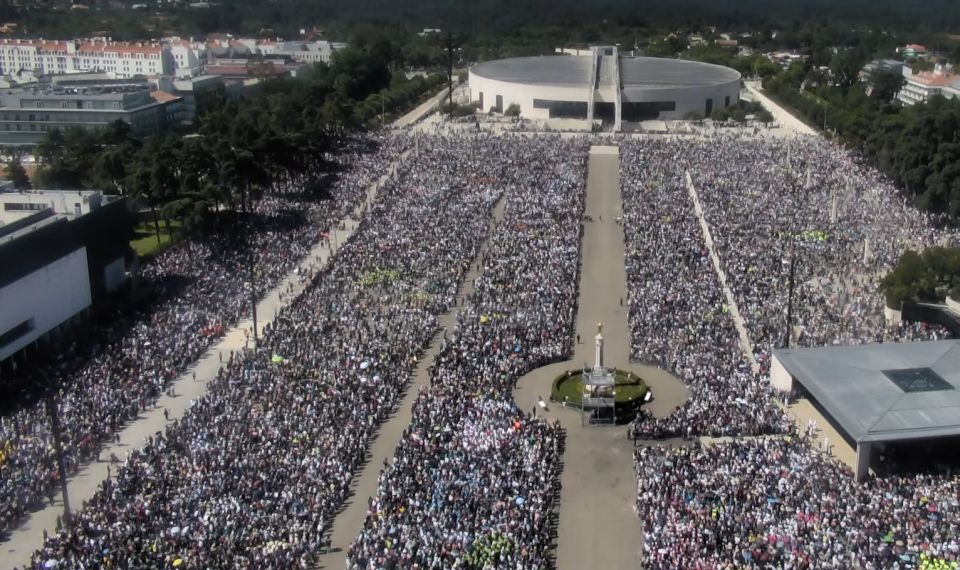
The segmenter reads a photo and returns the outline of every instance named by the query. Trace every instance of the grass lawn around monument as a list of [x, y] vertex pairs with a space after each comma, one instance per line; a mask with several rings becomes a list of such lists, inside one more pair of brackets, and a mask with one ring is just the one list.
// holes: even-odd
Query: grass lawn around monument
[[[582, 385], [582, 371], [576, 370], [564, 374], [554, 381], [551, 394], [553, 401], [562, 402], [579, 407], [581, 401]], [[647, 390], [647, 386], [640, 377], [621, 370], [615, 369], [615, 375], [616, 391], [615, 400], [617, 404], [625, 404], [636, 401], [644, 396]]]

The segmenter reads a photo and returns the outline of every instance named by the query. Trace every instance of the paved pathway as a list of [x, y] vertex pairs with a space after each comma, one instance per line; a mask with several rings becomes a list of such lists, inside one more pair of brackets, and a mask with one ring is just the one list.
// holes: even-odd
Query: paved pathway
[[758, 89], [759, 84], [752, 82], [746, 82], [745, 85], [750, 94], [754, 96], [774, 117], [780, 125], [801, 135], [818, 135], [817, 131], [793, 115], [781, 106], [772, 100]]
[[[656, 398], [648, 408], [658, 417], [665, 416], [686, 400], [687, 391], [680, 381], [660, 369], [631, 363], [629, 358], [630, 340], [622, 227], [614, 220], [623, 214], [619, 186], [619, 159], [617, 147], [595, 147], [591, 149], [587, 185], [586, 212], [594, 221], [585, 223], [581, 262], [580, 291], [576, 331], [582, 338], [571, 360], [538, 369], [520, 379], [513, 396], [522, 409], [534, 410], [539, 396], [548, 399], [552, 380], [564, 370], [581, 368], [585, 362], [593, 365], [596, 322], [604, 322], [604, 364], [638, 373], [651, 387]], [[558, 531], [557, 566], [560, 570], [609, 569], [637, 569], [642, 564], [642, 528], [635, 513], [636, 481], [633, 465], [633, 443], [627, 439], [625, 426], [582, 426], [580, 412], [552, 404], [547, 411], [537, 411], [551, 420], [559, 419], [566, 432]]]
[[[430, 381], [429, 368], [440, 351], [443, 338], [443, 331], [454, 329], [459, 308], [454, 307], [439, 319], [439, 328], [431, 343], [419, 360], [410, 385], [390, 419], [382, 425], [369, 445], [366, 465], [354, 475], [351, 485], [351, 496], [334, 520], [330, 537], [330, 549], [318, 558], [318, 568], [339, 570], [346, 567], [346, 557], [349, 546], [362, 530], [367, 513], [368, 499], [375, 496], [378, 490], [379, 477], [385, 460], [392, 460], [403, 432], [410, 424], [412, 419], [412, 407], [420, 388], [428, 386]], [[471, 268], [460, 287], [457, 297], [461, 307], [464, 298], [473, 294], [474, 282], [479, 273], [478, 269], [480, 261], [488, 249], [489, 239], [483, 245], [477, 256], [471, 263]], [[493, 209], [489, 236], [493, 235], [494, 225], [503, 219], [505, 201], [501, 199]]]
[[[193, 401], [206, 394], [208, 384], [216, 375], [223, 362], [227, 361], [231, 352], [241, 350], [248, 342], [244, 331], [252, 328], [252, 320], [248, 318], [233, 327], [181, 376], [173, 383], [174, 395], [163, 395], [154, 407], [149, 409], [120, 431], [120, 444], [112, 443], [103, 448], [101, 462], [91, 462], [84, 466], [69, 480], [68, 489], [72, 509], [76, 511], [95, 494], [110, 469], [108, 459], [113, 453], [122, 460], [129, 451], [140, 447], [146, 437], [165, 429], [164, 409], [168, 412], [171, 421], [182, 417]], [[261, 331], [264, 325], [272, 321], [279, 310], [298, 296], [310, 281], [300, 276], [311, 276], [323, 269], [330, 258], [354, 232], [360, 218], [374, 201], [380, 188], [396, 173], [397, 164], [393, 164], [385, 175], [368, 189], [366, 197], [355, 209], [349, 217], [331, 225], [328, 242], [318, 242], [307, 256], [272, 290], [257, 304], [258, 326]], [[27, 565], [33, 552], [43, 546], [43, 529], [53, 533], [57, 518], [64, 511], [59, 489], [54, 503], [39, 511], [35, 512], [0, 545], [0, 570]], [[284, 300], [279, 299], [282, 291]]]
[[700, 223], [704, 238], [725, 296], [729, 310], [739, 334], [740, 342], [744, 355], [750, 363], [752, 369], [755, 374], [759, 373], [759, 365], [754, 355], [753, 347], [743, 322], [742, 316], [727, 282], [727, 278], [715, 249], [709, 225], [705, 218], [698, 194], [688, 171], [686, 177], [687, 185], [696, 215]]
[[[396, 120], [392, 125], [394, 128], [404, 128], [416, 123], [433, 112], [445, 99], [449, 95], [448, 88], [445, 84], [442, 90], [414, 109]], [[459, 83], [459, 79], [455, 79], [454, 89], [457, 90]]]

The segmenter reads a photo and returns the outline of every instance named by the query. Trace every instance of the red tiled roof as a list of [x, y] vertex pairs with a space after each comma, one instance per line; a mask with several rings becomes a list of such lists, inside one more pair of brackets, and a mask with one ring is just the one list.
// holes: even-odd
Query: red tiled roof
[[[97, 42], [85, 41], [77, 43], [77, 52], [121, 53], [126, 54], [138, 53], [149, 54], [160, 54], [164, 47], [154, 44], [133, 43], [125, 42]], [[47, 52], [67, 52], [68, 42], [64, 41], [30, 40], [0, 39], [0, 45], [4, 45], [32, 47]]]
[[146, 54], [160, 54], [163, 50], [162, 46], [157, 45], [133, 43], [119, 43], [84, 42], [77, 45], [77, 52], [91, 52], [110, 53], [133, 54], [137, 53]]
[[289, 71], [286, 67], [271, 65], [258, 66], [252, 65], [232, 65], [228, 64], [218, 65], [207, 65], [205, 69], [208, 74], [221, 75], [240, 75], [244, 76], [265, 75], [283, 75]]
[[958, 75], [953, 73], [919, 72], [909, 77], [909, 80], [928, 86], [937, 87], [945, 86], [954, 82], [960, 79]]
[[165, 92], [161, 91], [151, 91], [150, 96], [155, 100], [159, 102], [166, 102], [178, 99], [181, 97]]

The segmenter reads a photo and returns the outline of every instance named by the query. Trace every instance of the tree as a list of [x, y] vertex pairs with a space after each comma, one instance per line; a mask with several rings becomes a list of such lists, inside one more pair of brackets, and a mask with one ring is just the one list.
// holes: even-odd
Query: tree
[[882, 71], [873, 75], [871, 79], [873, 84], [871, 94], [872, 98], [885, 103], [891, 102], [896, 96], [904, 85], [905, 81], [902, 74], [889, 71]]
[[903, 253], [897, 265], [881, 280], [881, 290], [885, 293], [887, 305], [892, 308], [899, 308], [904, 301], [942, 302], [947, 295], [960, 292], [960, 248], [932, 247], [918, 253], [910, 249]]
[[36, 154], [40, 163], [37, 173], [37, 186], [56, 189], [79, 189], [88, 187], [88, 174], [92, 169], [99, 150], [102, 146], [98, 133], [79, 128], [69, 128], [62, 132], [55, 130], [48, 132], [47, 137], [37, 145]]
[[30, 188], [31, 184], [26, 172], [21, 163], [19, 155], [14, 155], [7, 164], [7, 175], [16, 189], [20, 190]]
[[840, 88], [845, 91], [856, 82], [858, 81], [859, 72], [862, 67], [864, 59], [859, 53], [851, 49], [845, 49], [836, 53], [831, 60], [830, 65], [831, 74]]
[[131, 162], [136, 151], [134, 144], [126, 142], [118, 145], [108, 146], [96, 159], [90, 174], [89, 180], [92, 187], [100, 189], [109, 194], [125, 195], [125, 182], [128, 172], [128, 167]]

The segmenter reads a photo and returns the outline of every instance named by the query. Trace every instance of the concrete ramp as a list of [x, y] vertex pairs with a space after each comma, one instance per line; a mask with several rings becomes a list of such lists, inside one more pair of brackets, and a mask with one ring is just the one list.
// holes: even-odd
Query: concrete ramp
[[[589, 155], [619, 156], [619, 147], [612, 145], [595, 145], [590, 148]], [[619, 181], [619, 175], [616, 178], [618, 185]]]

